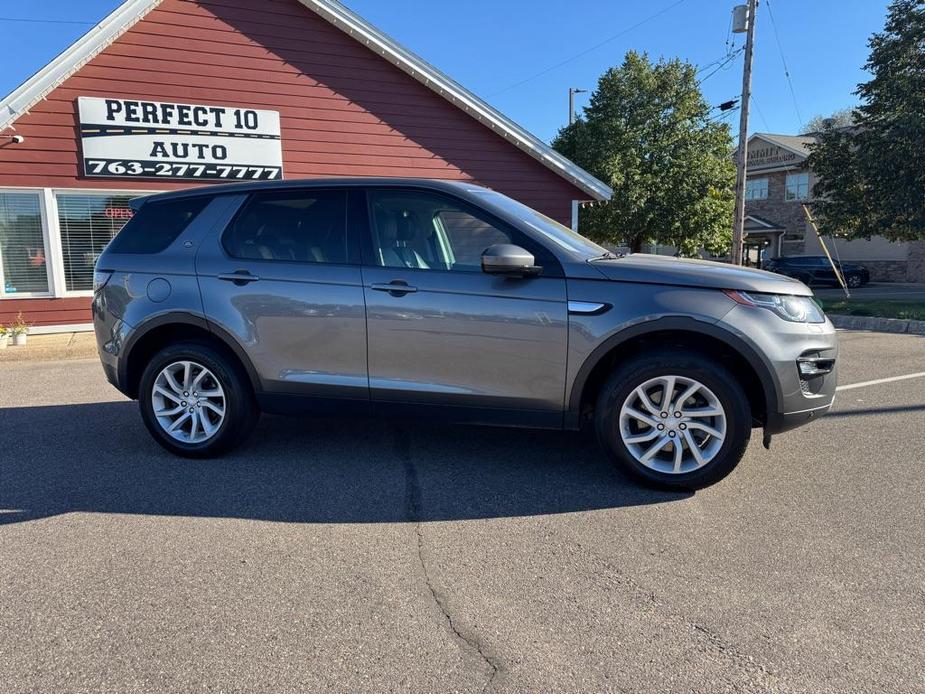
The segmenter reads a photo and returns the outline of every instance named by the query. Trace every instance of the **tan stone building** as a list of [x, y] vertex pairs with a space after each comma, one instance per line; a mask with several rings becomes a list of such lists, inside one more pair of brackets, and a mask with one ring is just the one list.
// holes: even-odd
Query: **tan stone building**
[[[798, 136], [756, 133], [749, 140], [745, 232], [746, 254], [750, 265], [757, 265], [761, 257], [770, 258], [784, 256], [823, 254], [818, 238], [806, 219], [801, 204], [811, 199], [814, 177], [805, 162], [809, 154], [808, 146], [817, 139], [811, 135]], [[857, 262], [869, 267], [873, 281], [925, 281], [925, 242], [895, 243], [880, 237], [873, 237], [869, 240], [834, 240], [826, 237], [825, 242], [831, 253], [846, 262]]]

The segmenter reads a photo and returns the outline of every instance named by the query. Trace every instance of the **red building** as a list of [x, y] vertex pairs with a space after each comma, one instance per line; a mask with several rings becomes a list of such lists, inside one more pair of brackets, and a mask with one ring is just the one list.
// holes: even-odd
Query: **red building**
[[566, 224], [573, 223], [578, 201], [608, 199], [611, 189], [334, 0], [129, 0], [0, 104], [0, 323], [10, 322], [20, 310], [36, 331], [74, 328], [88, 324], [94, 258], [129, 217], [128, 199], [150, 192], [241, 178], [360, 176], [408, 176], [472, 181], [503, 192]]

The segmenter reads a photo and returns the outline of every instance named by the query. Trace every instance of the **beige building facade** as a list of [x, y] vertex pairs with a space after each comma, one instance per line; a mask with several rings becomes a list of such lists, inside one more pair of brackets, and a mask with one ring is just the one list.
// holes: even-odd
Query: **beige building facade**
[[[749, 264], [758, 265], [761, 258], [824, 254], [819, 239], [807, 220], [802, 205], [810, 200], [815, 179], [806, 163], [809, 153], [808, 146], [817, 139], [811, 135], [796, 136], [757, 133], [748, 140], [748, 173], [746, 187], [746, 252]], [[873, 281], [925, 281], [925, 242], [894, 243], [877, 236], [867, 240], [848, 241], [824, 237], [824, 241], [831, 254], [846, 262], [855, 262], [868, 266]]]

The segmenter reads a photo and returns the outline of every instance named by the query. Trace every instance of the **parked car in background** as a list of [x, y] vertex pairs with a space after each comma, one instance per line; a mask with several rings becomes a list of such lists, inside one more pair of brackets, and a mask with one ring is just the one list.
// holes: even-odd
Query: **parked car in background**
[[[793, 256], [789, 257], [779, 257], [765, 261], [763, 266], [766, 270], [797, 279], [808, 285], [821, 284], [839, 286], [839, 282], [828, 259], [824, 256]], [[836, 259], [835, 263], [843, 275], [848, 286], [852, 288], [862, 287], [870, 282], [870, 272], [864, 265], [848, 263], [840, 263]]]
[[242, 442], [262, 412], [303, 414], [379, 414], [415, 422], [431, 417], [467, 423], [575, 429], [593, 427], [606, 454], [627, 472], [647, 482], [674, 488], [699, 488], [725, 477], [741, 459], [754, 427], [764, 427], [765, 437], [814, 421], [831, 407], [836, 385], [836, 334], [803, 283], [759, 270], [640, 254], [620, 258], [519, 202], [473, 184], [401, 179], [333, 179], [239, 184], [155, 195], [133, 202], [139, 210], [105, 250], [97, 263], [92, 307], [99, 352], [108, 380], [140, 404], [142, 418], [153, 437], [170, 452], [189, 457], [215, 457]]

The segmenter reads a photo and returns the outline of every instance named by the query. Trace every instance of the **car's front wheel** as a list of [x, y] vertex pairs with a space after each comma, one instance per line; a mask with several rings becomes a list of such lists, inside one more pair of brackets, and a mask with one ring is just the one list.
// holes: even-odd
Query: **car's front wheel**
[[151, 359], [142, 375], [138, 396], [143, 421], [154, 438], [167, 450], [184, 457], [205, 458], [219, 455], [238, 445], [251, 431], [259, 416], [254, 397], [246, 377], [232, 360], [210, 346], [197, 343], [185, 343], [164, 348]]
[[845, 276], [846, 285], [850, 288], [859, 288], [864, 284], [863, 279], [861, 275], [857, 273], [850, 273]]
[[748, 400], [736, 378], [719, 361], [697, 354], [683, 354], [661, 350], [635, 357], [619, 365], [600, 390], [595, 414], [597, 435], [602, 446], [616, 464], [634, 477], [648, 483], [675, 489], [696, 489], [715, 483], [731, 472], [743, 455], [751, 434], [751, 414]]

